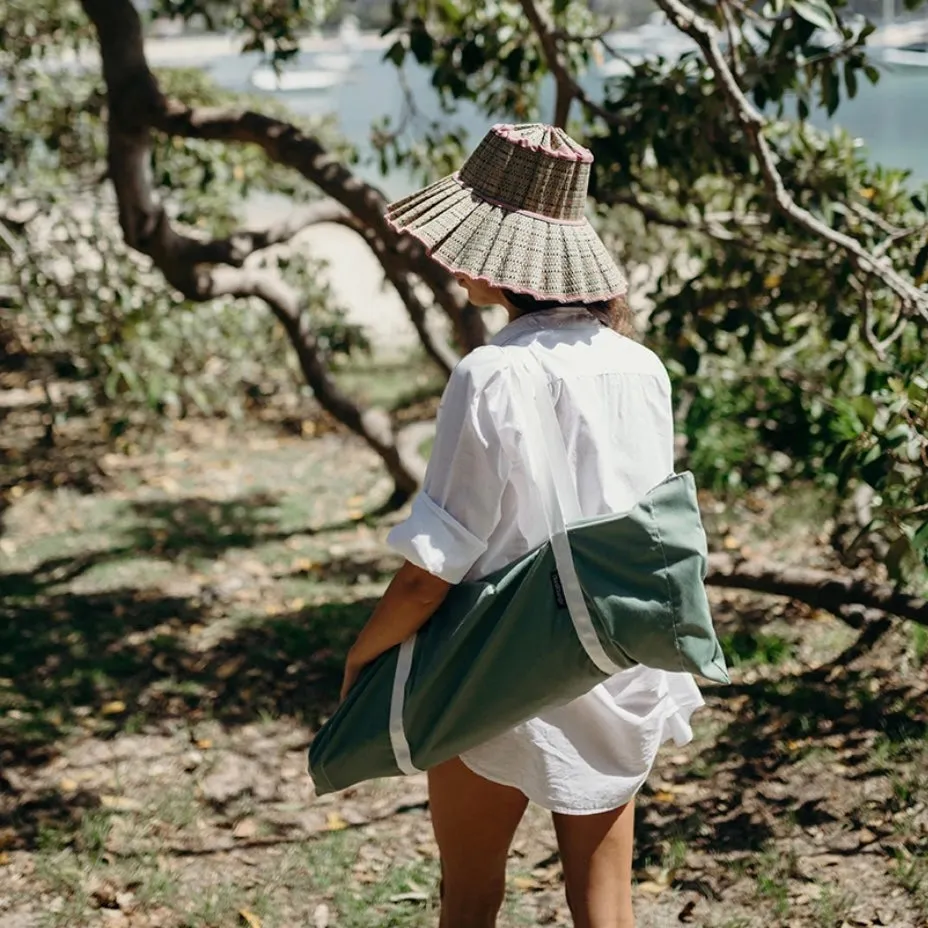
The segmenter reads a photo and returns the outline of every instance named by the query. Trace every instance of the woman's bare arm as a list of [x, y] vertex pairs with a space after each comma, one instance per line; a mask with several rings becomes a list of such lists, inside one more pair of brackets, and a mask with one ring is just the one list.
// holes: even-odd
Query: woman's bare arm
[[443, 602], [452, 585], [406, 560], [390, 583], [370, 618], [348, 653], [341, 695], [343, 700], [363, 667], [391, 648], [401, 643], [421, 628]]

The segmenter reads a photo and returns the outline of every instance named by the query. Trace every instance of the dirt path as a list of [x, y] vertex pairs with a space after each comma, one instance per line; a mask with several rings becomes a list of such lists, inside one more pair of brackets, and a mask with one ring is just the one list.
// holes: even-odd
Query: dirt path
[[[303, 928], [434, 925], [436, 861], [421, 778], [373, 783], [334, 797], [315, 798], [305, 772], [305, 752], [314, 728], [333, 706], [344, 651], [396, 564], [383, 542], [391, 520], [364, 520], [390, 490], [369, 452], [352, 438], [330, 433], [309, 441], [254, 426], [239, 434], [214, 425], [179, 428], [150, 453], [104, 457], [93, 493], [49, 487], [12, 495], [0, 539], [0, 927], [111, 926]], [[866, 660], [826, 680], [814, 670], [848, 644], [849, 634], [837, 621], [808, 610], [743, 597], [717, 600], [717, 615], [730, 649], [742, 655], [733, 688], [707, 692], [709, 708], [696, 716], [697, 741], [685, 750], [666, 749], [640, 802], [636, 870], [639, 928], [881, 925], [908, 928], [928, 926], [928, 723], [924, 642], [901, 626]], [[568, 924], [550, 824], [533, 809], [513, 848], [504, 926]], [[740, 513], [711, 508], [713, 533], [733, 544], [768, 546], [772, 535], [794, 556], [816, 559], [773, 510], [753, 520], [767, 531], [748, 538]]]

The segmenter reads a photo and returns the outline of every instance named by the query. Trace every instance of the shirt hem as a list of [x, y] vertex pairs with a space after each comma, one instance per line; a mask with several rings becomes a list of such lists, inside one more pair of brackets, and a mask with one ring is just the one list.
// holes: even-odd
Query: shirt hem
[[[552, 803], [550, 799], [542, 799], [532, 795], [533, 791], [526, 790], [523, 785], [504, 777], [484, 772], [463, 756], [459, 757], [460, 761], [474, 774], [493, 783], [518, 790], [532, 802], [554, 814], [567, 815], [593, 815], [613, 811], [625, 805], [635, 797], [651, 774], [659, 752], [657, 749], [646, 771], [641, 775], [633, 789], [629, 791], [627, 798], [604, 805], [581, 806], [575, 803], [569, 806], [558, 803]], [[692, 735], [684, 742], [677, 741], [667, 725], [668, 721], [675, 716], [683, 716], [686, 725], [695, 711], [705, 706], [705, 701], [701, 699], [689, 700], [676, 705], [674, 711], [664, 719], [665, 731], [660, 746], [673, 739], [678, 748], [692, 741]]]

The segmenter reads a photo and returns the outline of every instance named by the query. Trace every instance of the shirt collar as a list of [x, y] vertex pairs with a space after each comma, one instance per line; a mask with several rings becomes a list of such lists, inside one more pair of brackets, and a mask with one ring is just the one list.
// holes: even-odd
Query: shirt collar
[[508, 345], [525, 335], [546, 329], [550, 329], [583, 326], [597, 326], [601, 325], [588, 311], [575, 307], [559, 307], [552, 309], [523, 314], [507, 324], [490, 340], [490, 344], [497, 346]]

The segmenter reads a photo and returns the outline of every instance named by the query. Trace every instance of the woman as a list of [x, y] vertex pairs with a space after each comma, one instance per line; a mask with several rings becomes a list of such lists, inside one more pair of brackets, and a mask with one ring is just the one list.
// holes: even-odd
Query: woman
[[[474, 305], [505, 307], [510, 321], [490, 344], [467, 355], [454, 370], [442, 400], [428, 473], [408, 519], [391, 530], [388, 542], [406, 559], [347, 658], [343, 695], [366, 664], [419, 629], [442, 602], [452, 584], [487, 575], [538, 546], [548, 536], [536, 485], [529, 473], [518, 398], [510, 373], [517, 353], [530, 344], [546, 374], [585, 518], [626, 511], [673, 471], [673, 424], [669, 380], [658, 357], [629, 338], [624, 278], [584, 215], [592, 155], [559, 129], [543, 125], [495, 126], [458, 173], [390, 206], [387, 217], [396, 229], [410, 232], [429, 248], [431, 257], [453, 272]], [[441, 928], [490, 928], [503, 902], [508, 846], [530, 800], [552, 811], [570, 908], [577, 928], [632, 928], [631, 879], [634, 797], [648, 776], [660, 744], [670, 738], [683, 745], [692, 738], [688, 717], [703, 702], [691, 676], [638, 667], [619, 673], [576, 701], [547, 712], [428, 772], [430, 808], [442, 866]]]

